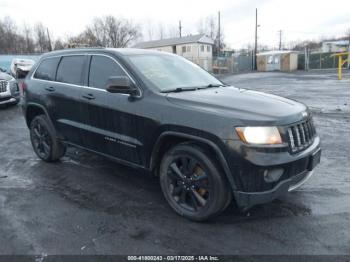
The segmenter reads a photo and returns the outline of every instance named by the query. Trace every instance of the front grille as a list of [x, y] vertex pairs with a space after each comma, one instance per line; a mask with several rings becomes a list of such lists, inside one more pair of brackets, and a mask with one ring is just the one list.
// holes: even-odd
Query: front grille
[[301, 151], [311, 145], [316, 134], [316, 131], [312, 120], [310, 117], [310, 119], [292, 126], [288, 127], [289, 146], [292, 153], [296, 153]]
[[7, 87], [9, 82], [5, 80], [0, 80], [0, 93], [6, 92], [7, 91]]

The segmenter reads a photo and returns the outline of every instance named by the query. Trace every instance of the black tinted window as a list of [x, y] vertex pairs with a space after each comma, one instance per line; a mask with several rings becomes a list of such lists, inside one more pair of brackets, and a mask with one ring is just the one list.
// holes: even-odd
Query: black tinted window
[[58, 62], [59, 60], [59, 58], [50, 58], [46, 59], [41, 62], [34, 75], [34, 78], [45, 80], [54, 81]]
[[110, 58], [102, 56], [93, 56], [91, 61], [89, 79], [89, 86], [98, 88], [103, 89], [105, 88], [108, 79], [113, 76], [125, 76], [124, 72], [118, 64]]
[[68, 57], [63, 57], [58, 67], [56, 81], [66, 83], [79, 85], [83, 84], [81, 82], [83, 67], [85, 57], [83, 56], [66, 56]]

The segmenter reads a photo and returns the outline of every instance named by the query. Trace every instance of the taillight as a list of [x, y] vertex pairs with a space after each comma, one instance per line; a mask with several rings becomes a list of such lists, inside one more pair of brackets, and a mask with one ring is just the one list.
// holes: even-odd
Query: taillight
[[20, 82], [19, 84], [22, 94], [27, 88], [27, 84], [24, 82]]
[[23, 98], [26, 94], [25, 92], [27, 88], [27, 84], [23, 81], [21, 82], [19, 82], [20, 92], [20, 96]]

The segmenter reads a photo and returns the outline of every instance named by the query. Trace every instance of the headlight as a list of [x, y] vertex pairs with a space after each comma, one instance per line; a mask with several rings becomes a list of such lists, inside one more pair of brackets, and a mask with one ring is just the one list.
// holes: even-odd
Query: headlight
[[282, 144], [282, 140], [279, 132], [277, 127], [235, 127], [236, 131], [240, 139], [244, 142], [250, 144], [255, 144], [260, 145], [267, 144], [265, 145], [278, 144]]

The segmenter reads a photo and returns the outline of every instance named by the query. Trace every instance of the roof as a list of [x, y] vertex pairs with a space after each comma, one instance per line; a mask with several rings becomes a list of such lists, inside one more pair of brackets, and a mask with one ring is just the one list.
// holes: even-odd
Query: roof
[[293, 53], [298, 53], [297, 51], [289, 50], [278, 50], [274, 51], [270, 51], [258, 53], [257, 56], [270, 55], [286, 54]]
[[77, 48], [65, 49], [49, 52], [42, 55], [42, 58], [64, 55], [87, 53], [85, 54], [94, 53], [115, 53], [121, 55], [129, 56], [130, 55], [141, 55], [148, 54], [161, 55], [165, 55], [165, 53], [160, 51], [132, 48], [99, 48], [92, 47], [88, 48]]
[[170, 46], [183, 44], [192, 43], [202, 43], [214, 45], [214, 41], [210, 38], [208, 37], [204, 34], [199, 34], [197, 35], [191, 35], [179, 38], [171, 38], [159, 40], [143, 42], [141, 42], [133, 46], [135, 48], [150, 48], [155, 47]]

